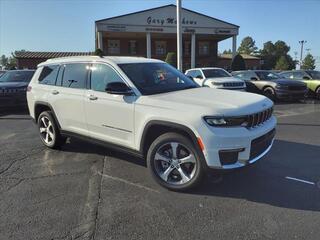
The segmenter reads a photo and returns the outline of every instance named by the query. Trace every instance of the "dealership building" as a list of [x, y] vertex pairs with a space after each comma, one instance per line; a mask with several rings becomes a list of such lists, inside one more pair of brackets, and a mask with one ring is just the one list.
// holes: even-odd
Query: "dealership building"
[[[176, 6], [172, 4], [127, 14], [95, 21], [95, 48], [101, 49], [106, 56], [138, 56], [165, 60], [169, 52], [177, 53], [176, 29]], [[194, 67], [216, 66], [230, 69], [232, 59], [236, 53], [237, 37], [239, 30], [239, 26], [187, 9], [182, 8], [181, 16], [182, 26], [182, 33], [183, 69]], [[45, 52], [17, 51], [15, 55], [19, 69], [27, 68], [32, 69], [36, 68], [37, 64], [51, 58], [73, 56], [93, 55], [93, 52]], [[218, 42], [232, 38], [231, 44], [232, 54], [218, 55]], [[246, 63], [248, 69], [260, 69], [260, 58], [247, 55], [242, 55]]]
[[[99, 20], [95, 22], [96, 38], [96, 48], [100, 48], [106, 56], [140, 56], [165, 60], [168, 52], [176, 52], [177, 47], [176, 32], [176, 5], [166, 5], [159, 7], [119, 16]], [[182, 45], [183, 55], [183, 69], [200, 66], [218, 66], [218, 42], [232, 37], [232, 44], [231, 48], [234, 56], [236, 52], [236, 44], [239, 26], [187, 9], [183, 8], [181, 14], [183, 47]]]

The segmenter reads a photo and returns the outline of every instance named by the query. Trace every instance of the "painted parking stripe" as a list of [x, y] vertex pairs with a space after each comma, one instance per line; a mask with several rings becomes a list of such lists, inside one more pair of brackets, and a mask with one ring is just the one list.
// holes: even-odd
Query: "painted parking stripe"
[[316, 183], [308, 181], [296, 178], [286, 176], [285, 178], [287, 179], [296, 181], [308, 184], [312, 185], [316, 185], [314, 184]]

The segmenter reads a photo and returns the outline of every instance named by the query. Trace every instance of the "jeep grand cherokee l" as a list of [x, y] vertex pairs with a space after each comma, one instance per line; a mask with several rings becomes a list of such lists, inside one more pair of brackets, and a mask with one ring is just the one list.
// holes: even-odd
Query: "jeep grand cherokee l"
[[134, 153], [145, 158], [149, 169], [155, 180], [163, 186], [173, 190], [185, 190], [198, 185], [207, 169], [232, 169], [242, 167], [257, 161], [269, 151], [274, 139], [276, 120], [272, 113], [273, 103], [266, 97], [250, 93], [220, 90], [200, 87], [190, 79], [173, 67], [159, 60], [128, 57], [73, 57], [50, 60], [40, 64], [29, 86], [27, 95], [30, 114], [37, 124], [42, 143], [50, 148], [56, 148], [63, 144], [67, 136], [76, 136]]

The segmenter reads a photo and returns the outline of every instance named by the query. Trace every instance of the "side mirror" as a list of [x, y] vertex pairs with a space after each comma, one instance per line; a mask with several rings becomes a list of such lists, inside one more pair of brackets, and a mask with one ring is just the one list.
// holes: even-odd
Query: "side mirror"
[[303, 79], [306, 80], [310, 80], [310, 77], [306, 76], [303, 76]]
[[200, 75], [199, 75], [194, 78], [197, 78], [202, 79], [204, 78]]
[[111, 94], [122, 95], [129, 96], [134, 94], [134, 93], [125, 83], [121, 82], [110, 82], [112, 83], [108, 83], [105, 90], [106, 90], [107, 93]]
[[256, 81], [259, 80], [255, 77], [251, 77], [250, 80]]

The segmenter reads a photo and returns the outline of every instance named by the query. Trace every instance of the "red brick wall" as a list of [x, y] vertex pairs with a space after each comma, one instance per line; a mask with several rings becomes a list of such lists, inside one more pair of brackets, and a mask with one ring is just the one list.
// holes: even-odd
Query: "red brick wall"
[[36, 69], [38, 64], [39, 64], [47, 60], [48, 59], [41, 58], [43, 59], [35, 58], [17, 58], [17, 68], [20, 69]]
[[[108, 40], [120, 40], [120, 54], [116, 55], [125, 56], [129, 56], [129, 40], [137, 40], [137, 54], [134, 56], [141, 56], [146, 57], [146, 39], [136, 38], [138, 39], [130, 38], [131, 39], [103, 38], [104, 53], [107, 55], [112, 55], [107, 52], [108, 44]], [[205, 41], [209, 42], [210, 54], [206, 56], [199, 56], [199, 41], [200, 40], [196, 40], [196, 67], [214, 66], [218, 66], [217, 49], [217, 42], [213, 40], [209, 39], [201, 39], [200, 41]], [[153, 37], [151, 41], [151, 51], [152, 55], [151, 57], [156, 59], [165, 60], [166, 55], [156, 55], [156, 48], [155, 41], [166, 41], [166, 52], [176, 52], [176, 39], [170, 38], [165, 38]], [[184, 69], [190, 68], [191, 62], [191, 55], [187, 56], [184, 53], [183, 59], [184, 65]], [[184, 41], [191, 41], [188, 39]]]

